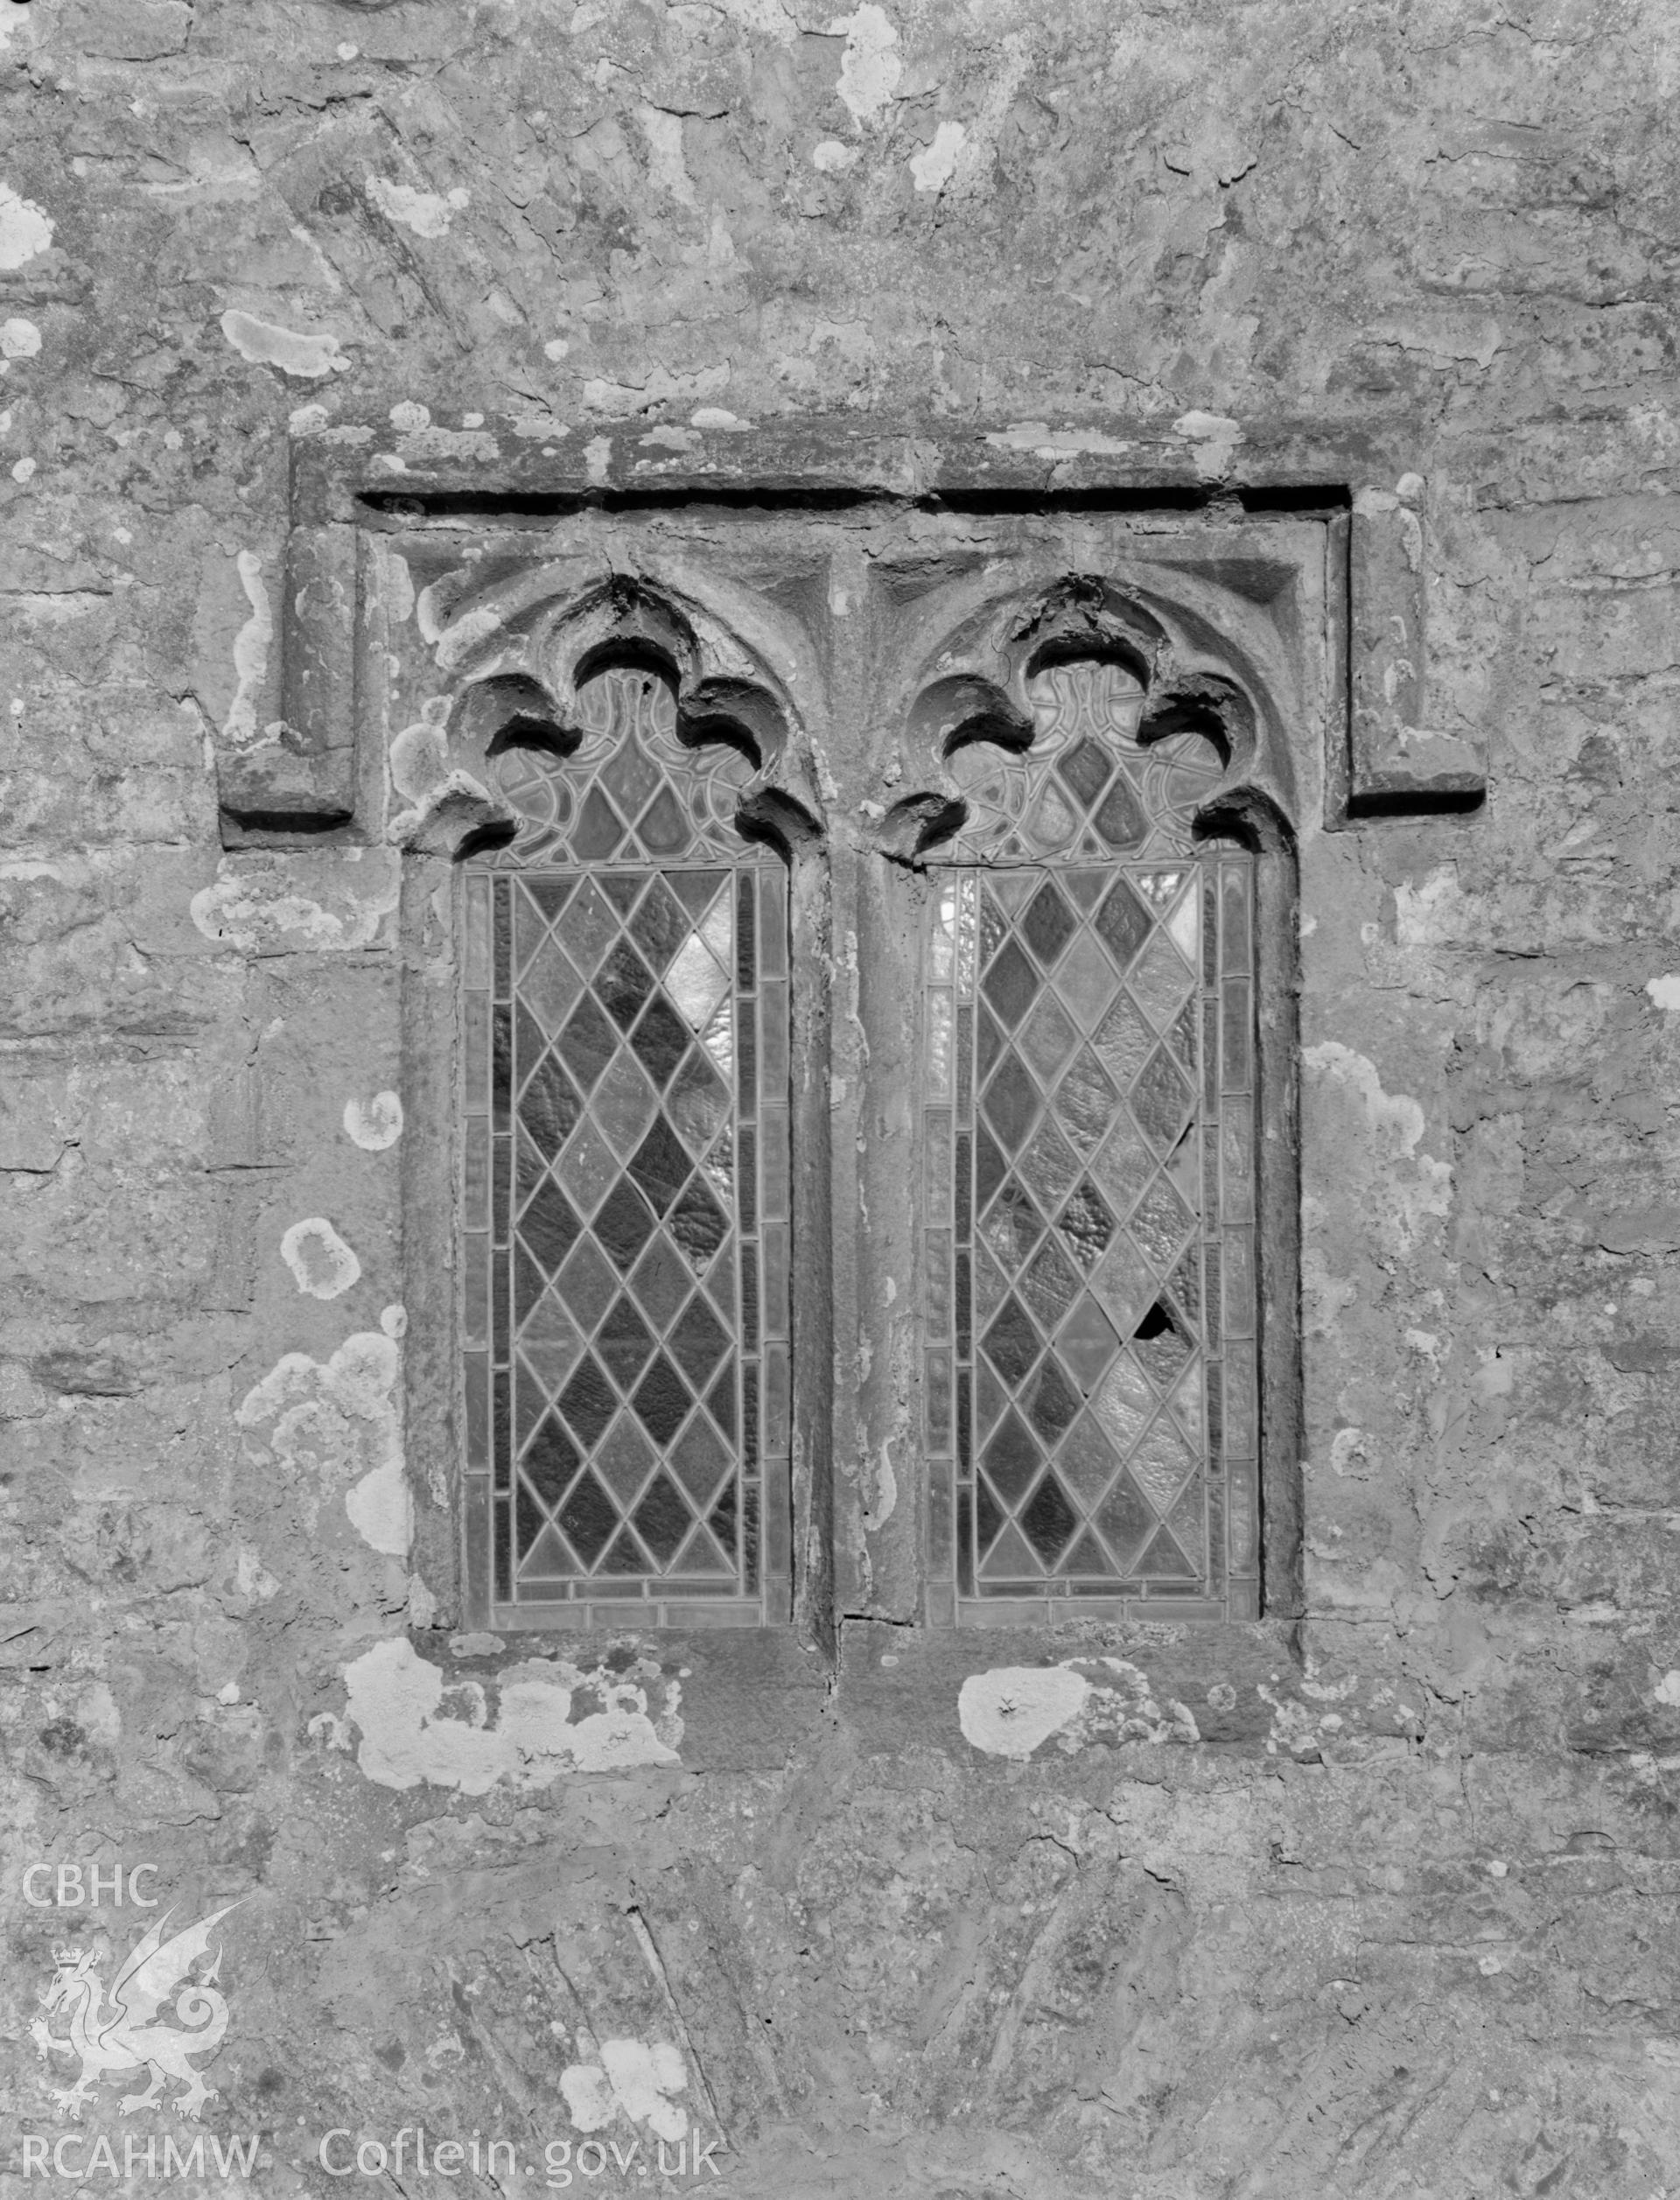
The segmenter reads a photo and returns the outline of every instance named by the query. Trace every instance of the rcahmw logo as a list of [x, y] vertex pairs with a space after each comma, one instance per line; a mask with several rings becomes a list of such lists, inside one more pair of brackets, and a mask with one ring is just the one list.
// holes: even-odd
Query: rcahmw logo
[[[40, 1998], [47, 2015], [32, 2021], [31, 2031], [42, 2060], [59, 2056], [80, 2061], [74, 2083], [51, 2091], [60, 2114], [77, 2117], [98, 2082], [144, 2070], [150, 2080], [144, 2089], [126, 2093], [117, 2105], [124, 2116], [166, 2099], [178, 2114], [197, 2119], [206, 2101], [216, 2097], [194, 2064], [216, 2054], [228, 2026], [228, 2004], [218, 1987], [221, 1947], [196, 1978], [193, 1970], [209, 1956], [216, 1927], [236, 1904], [228, 1904], [166, 1937], [172, 1909], [148, 1927], [124, 1958], [108, 1989], [99, 1971], [94, 1948], [56, 1950], [54, 1974]], [[164, 2092], [171, 2084], [181, 2089], [172, 2096]]]
[[223, 2179], [248, 2178], [258, 2165], [259, 2134], [224, 2140], [214, 2136], [198, 2135], [187, 2145], [178, 2144], [174, 2134], [123, 2137], [120, 2157], [108, 2137], [97, 2137], [85, 2160], [80, 2151], [88, 2145], [83, 2134], [66, 2133], [52, 2143], [45, 2135], [29, 2134], [23, 2138], [23, 2176], [56, 2176], [82, 2183], [102, 2172], [116, 2179], [188, 2177], [202, 2180], [214, 2172]]

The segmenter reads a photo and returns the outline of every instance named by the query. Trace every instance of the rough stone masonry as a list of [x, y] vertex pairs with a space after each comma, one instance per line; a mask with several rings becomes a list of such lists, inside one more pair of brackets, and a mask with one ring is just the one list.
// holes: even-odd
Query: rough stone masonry
[[[1661, 1], [861, 0], [0, 0], [0, 1416], [4, 2189], [709, 2191], [789, 2200], [1500, 2196], [1650, 2200], [1680, 2190], [1680, 1498], [1672, 1426], [1680, 1390], [1680, 872], [1676, 864], [1680, 17]], [[756, 1635], [464, 1630], [446, 1370], [428, 1347], [450, 1292], [447, 1094], [414, 1033], [448, 1024], [452, 842], [416, 830], [438, 774], [383, 748], [365, 620], [413, 618], [367, 584], [391, 527], [527, 528], [620, 563], [648, 531], [746, 561], [773, 507], [778, 572], [822, 549], [825, 619], [892, 556], [984, 559], [1012, 526], [1180, 529], [1275, 611], [1236, 539], [1317, 528], [1351, 575], [1278, 645], [1327, 669], [1298, 752], [1354, 760], [1297, 814], [1298, 890], [1298, 1566], [1255, 1622], [1088, 1621], [1005, 1633], [928, 1626], [916, 1571], [920, 1489], [890, 1208], [903, 1014], [882, 981], [920, 883], [878, 830], [908, 764], [886, 718], [807, 760], [830, 851], [799, 1070], [844, 1228], [805, 1244], [794, 1289], [835, 1410], [805, 1429], [794, 1620]], [[361, 580], [307, 562], [360, 496]]]

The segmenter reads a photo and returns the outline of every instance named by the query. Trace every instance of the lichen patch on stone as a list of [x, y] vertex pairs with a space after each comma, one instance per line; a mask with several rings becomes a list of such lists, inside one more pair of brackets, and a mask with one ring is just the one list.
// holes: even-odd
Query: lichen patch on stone
[[0, 180], [0, 271], [14, 270], [50, 249], [54, 233], [54, 222], [41, 207], [22, 195], [10, 185]]
[[1427, 1126], [1422, 1105], [1412, 1096], [1384, 1091], [1376, 1064], [1339, 1041], [1327, 1040], [1303, 1048], [1303, 1065], [1321, 1085], [1345, 1094], [1356, 1108], [1362, 1129], [1363, 1164], [1370, 1174], [1373, 1190], [1383, 1203], [1383, 1217], [1406, 1247], [1417, 1242], [1427, 1220], [1446, 1216], [1451, 1203], [1452, 1167], [1418, 1151]]
[[884, 10], [872, 0], [865, 0], [850, 14], [835, 18], [829, 25], [830, 33], [846, 37], [836, 92], [860, 127], [872, 122], [893, 97], [904, 73], [897, 31]]
[[399, 903], [399, 880], [388, 860], [368, 851], [366, 865], [351, 862], [365, 851], [351, 851], [326, 861], [266, 853], [222, 857], [215, 882], [193, 894], [190, 906], [193, 923], [207, 940], [245, 952], [261, 955], [360, 949], [374, 944]]
[[242, 310], [230, 309], [220, 315], [220, 326], [228, 344], [250, 363], [272, 365], [295, 378], [318, 379], [332, 372], [347, 371], [354, 363], [342, 354], [337, 336], [328, 333], [303, 333], [261, 319]]
[[368, 1102], [354, 1096], [346, 1103], [342, 1118], [345, 1132], [358, 1147], [369, 1152], [383, 1151], [394, 1145], [402, 1133], [403, 1114], [400, 1096], [394, 1090], [386, 1089], [374, 1094]]
[[958, 1699], [959, 1722], [965, 1740], [989, 1755], [1026, 1759], [1044, 1741], [1068, 1725], [1083, 1707], [1090, 1688], [1082, 1677], [1065, 1666], [1000, 1668], [969, 1677], [963, 1683]]
[[[678, 1762], [680, 1684], [660, 1680], [650, 1661], [640, 1661], [624, 1673], [578, 1666], [565, 1659], [526, 1661], [490, 1678], [498, 1705], [493, 1716], [484, 1684], [453, 1681], [418, 1655], [405, 1637], [380, 1642], [346, 1667], [346, 1718], [362, 1735], [357, 1761], [369, 1780], [401, 1790], [424, 1782], [480, 1796], [502, 1782], [514, 1788], [536, 1788], [563, 1774], [614, 1771]], [[660, 1686], [663, 1703], [657, 1721], [650, 1714], [645, 1679]]]
[[358, 1256], [326, 1217], [314, 1216], [292, 1223], [281, 1237], [280, 1252], [300, 1292], [326, 1301], [339, 1297], [359, 1279], [362, 1271]]
[[968, 136], [962, 123], [946, 119], [939, 123], [933, 140], [924, 151], [911, 157], [910, 165], [914, 189], [919, 193], [940, 193], [949, 183], [956, 172], [958, 158]]
[[1159, 1700], [1147, 1675], [1133, 1663], [1116, 1656], [1064, 1660], [1054, 1666], [998, 1668], [965, 1679], [958, 1697], [959, 1724], [966, 1740], [987, 1754], [1018, 1759], [1029, 1757], [1040, 1744], [1054, 1738], [1058, 1748], [1068, 1755], [1097, 1743], [1194, 1743], [1200, 1739], [1197, 1721], [1186, 1705], [1175, 1699]]
[[392, 784], [410, 802], [418, 802], [448, 771], [447, 749], [444, 722], [448, 711], [448, 697], [433, 699], [424, 706], [421, 718], [392, 736], [389, 753]]
[[412, 1508], [404, 1471], [397, 1389], [402, 1357], [398, 1342], [382, 1330], [354, 1333], [324, 1363], [301, 1352], [289, 1353], [248, 1392], [235, 1412], [253, 1464], [264, 1460], [285, 1468], [297, 1484], [306, 1527], [318, 1518], [321, 1503], [341, 1492], [348, 1518], [369, 1546], [387, 1556], [405, 1556], [412, 1538]]
[[267, 674], [274, 627], [268, 594], [262, 580], [262, 560], [254, 550], [241, 550], [234, 563], [251, 612], [232, 644], [236, 690], [222, 730], [223, 739], [234, 746], [247, 746], [261, 736], [256, 711]]
[[1134, 447], [1130, 440], [1090, 429], [1053, 429], [1046, 421], [1014, 422], [1004, 430], [987, 432], [984, 441], [999, 449], [1020, 451], [1053, 461], [1082, 456], [1116, 456], [1125, 454]]
[[1239, 423], [1233, 418], [1194, 410], [1179, 417], [1172, 424], [1173, 431], [1186, 441], [1196, 473], [1204, 480], [1220, 480], [1228, 473], [1237, 450], [1246, 438]]
[[459, 186], [444, 193], [433, 193], [370, 174], [365, 183], [367, 197], [387, 218], [423, 238], [436, 239], [446, 234], [455, 214], [469, 205], [469, 193]]
[[633, 2125], [644, 2125], [658, 2138], [676, 2145], [685, 2138], [690, 2126], [687, 2109], [672, 2097], [687, 2088], [687, 2072], [681, 2049], [668, 2042], [611, 2037], [595, 2046], [596, 2062], [567, 2065], [558, 2080], [574, 2129], [584, 2132], [602, 2131], [621, 2116]]

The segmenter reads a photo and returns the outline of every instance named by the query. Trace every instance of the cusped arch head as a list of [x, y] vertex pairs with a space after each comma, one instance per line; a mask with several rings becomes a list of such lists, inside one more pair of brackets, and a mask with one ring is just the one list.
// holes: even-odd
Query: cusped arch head
[[[668, 690], [675, 706], [675, 739], [691, 752], [727, 748], [742, 760], [735, 815], [743, 830], [789, 845], [821, 835], [822, 816], [795, 710], [787, 686], [759, 649], [692, 595], [643, 577], [616, 573], [564, 593], [528, 569], [457, 598], [438, 630], [434, 653], [456, 682], [444, 730], [445, 776], [458, 789], [451, 820], [450, 852], [459, 852], [514, 831], [518, 816], [498, 794], [495, 759], [515, 748], [561, 763], [582, 748], [591, 732], [588, 690], [600, 674], [617, 670], [644, 671]], [[458, 789], [470, 783], [482, 797], [480, 815], [466, 820]]]
[[1201, 620], [1177, 616], [1172, 605], [1102, 576], [1066, 574], [1026, 595], [1004, 592], [971, 609], [923, 659], [902, 708], [902, 746], [907, 791], [889, 811], [878, 837], [887, 852], [913, 858], [933, 851], [960, 831], [970, 810], [962, 752], [985, 747], [1026, 758], [1039, 735], [1040, 676], [1065, 666], [1107, 666], [1138, 691], [1133, 739], [1144, 748], [1187, 734], [1198, 736], [1219, 759], [1220, 814], [1236, 814], [1228, 797], [1251, 781], [1263, 788], [1273, 811], [1292, 812], [1292, 781], [1284, 745], [1270, 736], [1273, 714], [1264, 685], [1239, 652], [1220, 648]]

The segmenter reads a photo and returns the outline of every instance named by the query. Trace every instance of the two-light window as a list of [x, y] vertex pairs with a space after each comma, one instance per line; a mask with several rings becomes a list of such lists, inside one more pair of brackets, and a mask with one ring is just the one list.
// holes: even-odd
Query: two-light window
[[[924, 1611], [934, 1621], [1257, 1610], [1260, 1530], [1256, 1274], [1256, 855], [1201, 814], [1228, 760], [1214, 728], [1140, 729], [1145, 690], [1124, 664], [1097, 655], [1044, 665], [1030, 680], [1031, 739], [954, 741], [950, 825], [916, 857], [922, 883], [916, 1209], [918, 1314]], [[474, 1608], [494, 1624], [754, 1624], [787, 1616], [791, 1557], [790, 1353], [833, 1350], [793, 1304], [790, 988], [824, 982], [817, 968], [789, 970], [788, 856], [738, 810], [752, 765], [728, 741], [684, 741], [668, 683], [645, 665], [617, 664], [584, 679], [571, 745], [508, 733], [490, 760], [517, 830], [461, 863], [460, 1399]]]

